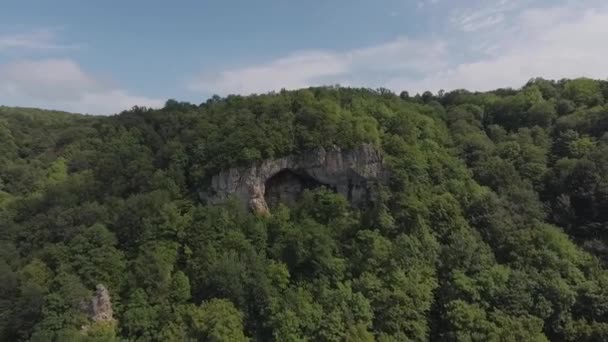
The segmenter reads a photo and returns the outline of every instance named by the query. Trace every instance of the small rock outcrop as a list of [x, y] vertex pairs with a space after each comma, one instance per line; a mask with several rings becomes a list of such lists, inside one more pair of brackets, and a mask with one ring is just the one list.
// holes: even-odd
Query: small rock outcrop
[[382, 182], [386, 180], [386, 173], [381, 152], [371, 144], [366, 144], [351, 150], [344, 150], [336, 146], [329, 148], [318, 148], [306, 153], [290, 155], [282, 158], [266, 160], [252, 166], [243, 168], [232, 168], [224, 170], [212, 177], [211, 182], [208, 189], [200, 193], [201, 199], [211, 204], [221, 203], [233, 195], [256, 214], [269, 214], [269, 209], [281, 202], [288, 204], [295, 202], [304, 190], [321, 186], [325, 186], [345, 196], [352, 205], [359, 206], [364, 204], [369, 200], [372, 183], [378, 181]]
[[95, 322], [110, 322], [114, 320], [113, 315], [113, 311], [111, 302], [111, 298], [109, 292], [103, 284], [97, 284], [96, 291], [89, 305], [88, 313], [91, 320]]

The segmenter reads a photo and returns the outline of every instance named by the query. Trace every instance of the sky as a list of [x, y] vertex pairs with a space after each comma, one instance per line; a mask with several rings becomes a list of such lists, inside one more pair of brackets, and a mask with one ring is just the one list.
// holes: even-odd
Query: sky
[[83, 113], [109, 115], [134, 106], [161, 107], [169, 98], [198, 104], [215, 95], [264, 93], [275, 90], [337, 84], [356, 87], [388, 88], [398, 93], [406, 89], [411, 94], [426, 91], [465, 89], [482, 91], [505, 87], [518, 88], [534, 77], [553, 79], [581, 77], [608, 79], [608, 1], [602, 0], [276, 0], [129, 0], [84, 1], [80, 0], [2, 0], [0, 15], [0, 105], [54, 109]]

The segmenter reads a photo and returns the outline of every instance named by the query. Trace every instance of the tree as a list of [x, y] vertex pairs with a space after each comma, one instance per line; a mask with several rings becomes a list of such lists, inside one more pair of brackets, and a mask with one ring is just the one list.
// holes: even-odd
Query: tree
[[567, 81], [564, 87], [564, 93], [565, 97], [580, 105], [592, 106], [603, 102], [603, 96], [600, 89], [600, 82], [586, 78], [579, 78]]
[[202, 303], [199, 307], [193, 309], [190, 322], [191, 330], [191, 337], [198, 340], [213, 341], [231, 341], [248, 341], [243, 332], [243, 324], [242, 326], [243, 317], [242, 313], [238, 311], [230, 301], [219, 299], [214, 299], [210, 301]]

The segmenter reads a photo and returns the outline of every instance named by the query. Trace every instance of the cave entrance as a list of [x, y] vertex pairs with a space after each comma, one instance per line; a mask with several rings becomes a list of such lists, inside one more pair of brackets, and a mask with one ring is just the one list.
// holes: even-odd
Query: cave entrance
[[317, 188], [326, 185], [303, 173], [297, 173], [289, 169], [283, 169], [265, 181], [265, 200], [269, 208], [275, 208], [279, 203], [283, 203], [289, 206], [293, 206], [300, 197], [304, 190]]

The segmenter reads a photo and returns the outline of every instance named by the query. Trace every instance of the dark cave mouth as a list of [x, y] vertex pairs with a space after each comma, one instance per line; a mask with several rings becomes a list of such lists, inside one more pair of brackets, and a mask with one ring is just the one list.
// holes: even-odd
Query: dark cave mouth
[[288, 206], [292, 206], [298, 201], [305, 190], [310, 189], [310, 190], [325, 186], [331, 189], [332, 187], [326, 184], [321, 183], [312, 177], [304, 173], [296, 172], [290, 169], [283, 169], [266, 180], [265, 185], [265, 191], [264, 198], [269, 208], [275, 208], [280, 202]]

